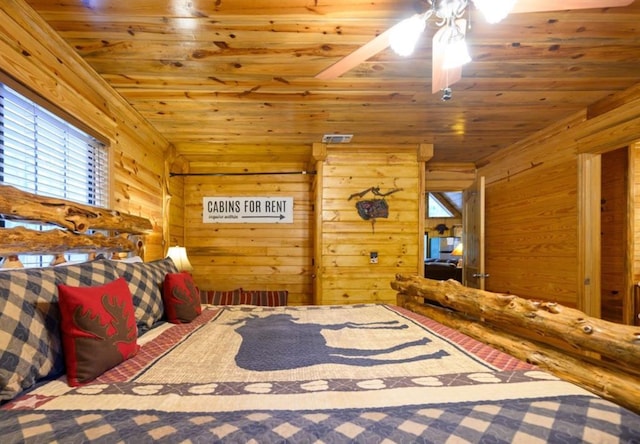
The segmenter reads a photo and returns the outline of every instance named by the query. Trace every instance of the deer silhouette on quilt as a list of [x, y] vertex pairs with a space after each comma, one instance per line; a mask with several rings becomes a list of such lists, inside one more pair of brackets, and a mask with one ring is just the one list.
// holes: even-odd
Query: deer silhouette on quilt
[[263, 318], [252, 315], [248, 318], [237, 321], [233, 324], [245, 323], [234, 330], [243, 338], [235, 359], [236, 363], [239, 367], [247, 370], [260, 371], [288, 370], [322, 364], [341, 364], [366, 367], [370, 366], [410, 362], [431, 359], [439, 359], [449, 355], [446, 351], [440, 350], [426, 354], [418, 347], [414, 355], [403, 358], [383, 358], [382, 355], [409, 348], [428, 344], [432, 340], [424, 338], [381, 349], [342, 348], [329, 346], [321, 332], [325, 330], [356, 329], [374, 329], [399, 330], [409, 328], [397, 321], [362, 323], [349, 322], [334, 324], [298, 323], [291, 314], [272, 314]]

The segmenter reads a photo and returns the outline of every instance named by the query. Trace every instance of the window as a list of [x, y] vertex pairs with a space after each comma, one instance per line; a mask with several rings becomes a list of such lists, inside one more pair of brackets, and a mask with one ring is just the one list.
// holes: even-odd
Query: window
[[[108, 150], [104, 144], [48, 111], [39, 105], [6, 86], [0, 82], [0, 182], [39, 195], [62, 198], [80, 203], [104, 207], [108, 205]], [[21, 256], [20, 260], [27, 266], [40, 266], [48, 264], [51, 260], [52, 256]], [[0, 227], [8, 228], [18, 225], [23, 225], [33, 229], [45, 229], [52, 228], [0, 220]]]
[[447, 191], [445, 192], [431, 192], [427, 193], [427, 217], [432, 218], [452, 218], [461, 217], [462, 207], [462, 191]]

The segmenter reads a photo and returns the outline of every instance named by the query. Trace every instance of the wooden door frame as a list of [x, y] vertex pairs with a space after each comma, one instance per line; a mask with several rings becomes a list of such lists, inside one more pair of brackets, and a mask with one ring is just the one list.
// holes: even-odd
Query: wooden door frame
[[[578, 154], [578, 212], [579, 216], [578, 227], [578, 254], [579, 262], [578, 281], [583, 284], [578, 286], [578, 308], [591, 316], [601, 318], [601, 275], [602, 271], [601, 256], [602, 251], [601, 240], [601, 206], [602, 166], [601, 155], [611, 150], [606, 150], [598, 153], [586, 153]], [[622, 323], [633, 325], [636, 321], [636, 312], [639, 308], [635, 302], [634, 261], [636, 248], [634, 244], [636, 201], [635, 195], [636, 153], [635, 147], [639, 144], [630, 144], [627, 148], [628, 164], [627, 168], [626, 211], [626, 241], [622, 319]]]
[[601, 154], [583, 153], [578, 155], [578, 263], [577, 308], [594, 317], [601, 318], [601, 241], [600, 237], [601, 229]]

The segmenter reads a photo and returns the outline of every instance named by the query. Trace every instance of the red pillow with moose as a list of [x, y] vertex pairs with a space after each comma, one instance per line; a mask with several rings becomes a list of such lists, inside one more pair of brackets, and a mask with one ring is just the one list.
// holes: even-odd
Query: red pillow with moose
[[123, 277], [104, 285], [89, 287], [75, 287], [58, 284], [63, 348], [68, 382], [69, 386], [77, 386], [90, 381], [116, 365], [134, 356], [138, 352], [137, 329], [131, 293]]
[[187, 272], [182, 272], [178, 273], [168, 273], [165, 277], [163, 288], [163, 300], [165, 312], [168, 321], [172, 323], [189, 323], [201, 313], [201, 303], [199, 291], [191, 275]]

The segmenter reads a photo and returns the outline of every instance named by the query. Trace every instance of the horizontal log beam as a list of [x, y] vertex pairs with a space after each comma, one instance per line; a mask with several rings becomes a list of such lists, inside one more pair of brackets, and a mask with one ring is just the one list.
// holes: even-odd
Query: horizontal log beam
[[0, 256], [8, 256], [22, 254], [46, 254], [69, 253], [86, 253], [98, 251], [110, 252], [131, 251], [137, 251], [139, 247], [136, 243], [122, 236], [108, 237], [98, 233], [92, 235], [76, 233], [57, 229], [42, 231], [29, 230], [23, 227], [17, 227], [8, 229], [0, 229], [0, 237], [2, 241], [0, 245]]
[[640, 368], [640, 331], [637, 327], [619, 324], [592, 317], [579, 310], [548, 302], [540, 302], [511, 295], [494, 293], [467, 287], [455, 281], [438, 281], [410, 275], [397, 275], [395, 281], [391, 281], [391, 287], [403, 294], [426, 298], [492, 325], [501, 330], [510, 331], [516, 327], [531, 334], [529, 337], [554, 346], [553, 342], [567, 345], [568, 349], [583, 353], [594, 352], [615, 362], [634, 368]]
[[418, 297], [398, 294], [398, 304], [410, 310], [421, 314], [485, 343], [489, 344], [521, 360], [531, 363], [563, 379], [576, 384], [604, 398], [617, 403], [640, 414], [640, 407], [637, 402], [640, 397], [640, 377], [636, 374], [629, 374], [622, 372], [617, 368], [601, 362], [593, 362], [587, 358], [577, 358], [541, 343], [525, 339], [521, 337], [469, 319], [461, 314], [434, 306], [426, 305], [415, 300]]
[[85, 232], [89, 229], [102, 230], [113, 230], [123, 233], [142, 234], [152, 231], [153, 227], [148, 219], [127, 214], [114, 210], [76, 203], [68, 200], [35, 195], [7, 185], [0, 185], [0, 215], [9, 220], [32, 221], [36, 223], [53, 224], [77, 232]]

